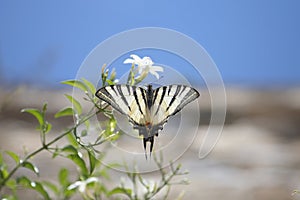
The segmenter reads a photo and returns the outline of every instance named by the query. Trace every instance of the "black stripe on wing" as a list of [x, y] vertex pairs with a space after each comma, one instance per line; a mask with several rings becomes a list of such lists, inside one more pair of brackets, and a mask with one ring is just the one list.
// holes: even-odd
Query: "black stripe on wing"
[[159, 103], [157, 109], [155, 113], [155, 116], [157, 114], [160, 108], [163, 101], [163, 99], [166, 93], [166, 88], [168, 87], [164, 86], [158, 89], [160, 89], [162, 88], [163, 91], [162, 92], [161, 99], [160, 97]]
[[144, 102], [145, 106], [148, 106], [147, 99], [145, 92], [146, 91], [141, 88], [139, 88], [142, 96], [142, 98]]
[[169, 96], [172, 88], [172, 85], [170, 85], [168, 90], [168, 94]]
[[119, 95], [120, 93], [121, 98], [127, 107], [128, 107], [129, 111], [131, 111], [131, 108], [128, 103], [123, 93], [121, 85], [116, 85]]
[[141, 88], [139, 88], [133, 87], [133, 93], [136, 103], [138, 106], [139, 110], [142, 115], [144, 115], [143, 111], [142, 111], [138, 96], [137, 95], [137, 89], [139, 89], [141, 93], [142, 93], [142, 92]]
[[117, 97], [118, 95], [118, 94], [116, 90], [115, 89], [116, 86], [112, 85], [108, 86], [112, 89], [112, 92], [113, 90], [116, 95]]
[[[105, 86], [107, 87], [103, 87], [98, 90], [95, 95], [101, 100], [104, 101], [114, 108], [116, 110], [122, 114], [127, 114], [125, 110], [120, 107], [117, 103], [117, 99], [121, 98], [123, 100], [121, 101], [125, 101], [123, 99], [122, 97], [124, 96], [119, 93], [118, 88], [116, 91], [116, 86]], [[128, 106], [128, 110], [130, 107], [131, 106]], [[126, 103], [124, 102], [125, 104], [126, 106]]]
[[[181, 85], [180, 85], [176, 87], [176, 89], [175, 93], [170, 102], [166, 110], [168, 111], [170, 107], [171, 107], [175, 100], [178, 95], [181, 88]], [[170, 91], [172, 87], [171, 85], [169, 88], [168, 96], [170, 93]]]
[[[182, 108], [200, 96], [199, 92], [193, 88], [188, 86], [182, 85], [168, 85], [170, 86], [165, 86], [158, 88], [154, 90], [154, 94], [153, 103], [154, 101], [158, 105], [154, 115], [157, 115], [160, 109], [164, 109], [168, 114], [165, 119], [169, 119], [167, 118], [171, 115], [174, 115], [179, 112]], [[159, 96], [159, 99], [157, 99], [157, 96]], [[164, 104], [164, 107], [162, 107], [162, 104]]]
[[185, 90], [187, 86], [182, 86], [182, 90], [179, 95], [181, 95]]
[[127, 90], [129, 95], [131, 95], [131, 89], [130, 91], [131, 86], [127, 85], [126, 86]]
[[[177, 95], [180, 99], [181, 102], [180, 103], [172, 114], [171, 112], [170, 115], [174, 115], [176, 114], [185, 106], [196, 99], [200, 96], [200, 93], [195, 89], [191, 87], [185, 86], [184, 86], [182, 90], [179, 94], [180, 95]], [[183, 92], [186, 90], [188, 90], [188, 91], [183, 97]]]

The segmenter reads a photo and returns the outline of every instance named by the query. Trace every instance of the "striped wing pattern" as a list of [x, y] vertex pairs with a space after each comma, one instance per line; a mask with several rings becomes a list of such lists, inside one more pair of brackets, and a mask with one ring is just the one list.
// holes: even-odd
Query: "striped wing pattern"
[[144, 125], [146, 122], [146, 115], [147, 117], [146, 109], [147, 109], [145, 101], [142, 97], [146, 97], [146, 93], [145, 89], [139, 87], [126, 85], [115, 85], [113, 86], [107, 86], [102, 88], [97, 91], [96, 96], [100, 99], [106, 102], [110, 105], [116, 110], [122, 114], [127, 115], [131, 122], [138, 125]]
[[148, 140], [151, 144], [150, 149], [150, 155], [152, 151], [154, 140], [154, 135], [158, 136], [158, 131], [163, 129], [163, 126], [171, 115], [175, 115], [177, 113], [186, 105], [199, 97], [200, 95], [198, 91], [191, 87], [182, 85], [175, 85], [163, 86], [153, 90], [151, 85], [148, 85], [147, 89], [135, 86], [123, 85], [115, 85], [113, 86], [106, 86], [100, 89], [96, 92], [96, 96], [110, 105], [116, 110], [122, 114], [127, 115], [129, 121], [133, 124], [133, 128], [138, 130], [140, 135], [143, 135], [144, 141], [144, 147], [146, 151], [146, 143]]
[[168, 85], [170, 86], [165, 86], [158, 88], [154, 90], [153, 105], [151, 109], [151, 118], [154, 125], [159, 125], [166, 122], [168, 120], [169, 116], [174, 115], [177, 113], [186, 105], [199, 97], [199, 95], [198, 91], [193, 88], [187, 86], [179, 85]]

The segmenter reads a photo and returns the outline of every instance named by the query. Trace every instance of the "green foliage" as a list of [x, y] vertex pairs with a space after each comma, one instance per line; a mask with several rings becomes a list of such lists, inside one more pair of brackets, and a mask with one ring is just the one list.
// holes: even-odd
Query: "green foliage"
[[135, 69], [134, 71], [135, 67], [134, 69], [134, 64], [132, 64], [131, 69], [129, 73], [129, 75], [127, 81], [129, 84], [130, 85], [135, 85]]
[[66, 116], [73, 116], [75, 113], [73, 109], [74, 108], [66, 107], [68, 108], [64, 108], [56, 113], [54, 117], [57, 118], [63, 117]]
[[108, 192], [108, 197], [118, 194], [124, 194], [128, 196], [129, 197], [133, 196], [132, 195], [132, 191], [133, 190], [122, 187], [117, 187]]
[[82, 108], [80, 103], [74, 98], [70, 95], [67, 94], [65, 95], [67, 98], [73, 105], [77, 114], [79, 115], [82, 114]]
[[87, 177], [88, 175], [88, 171], [85, 161], [81, 158], [80, 154], [71, 154], [66, 157], [68, 158], [74, 162], [80, 170], [80, 174], [84, 177]]
[[16, 164], [20, 163], [20, 159], [18, 155], [15, 153], [11, 151], [6, 151], [7, 155], [8, 155], [14, 160]]
[[39, 175], [39, 170], [35, 165], [28, 161], [24, 161], [26, 162], [21, 162], [21, 166], [30, 170], [36, 174]]
[[39, 124], [38, 128], [36, 129], [40, 131], [40, 136], [42, 144], [45, 145], [45, 140], [46, 136], [45, 135], [52, 129], [52, 125], [45, 119], [45, 115], [47, 110], [47, 103], [45, 103], [42, 108], [42, 110], [34, 109], [22, 109], [21, 112], [25, 112], [30, 114], [36, 118]]
[[71, 86], [79, 89], [85, 92], [89, 91], [88, 90], [87, 86], [81, 81], [75, 80], [66, 80], [68, 81], [63, 81], [62, 84], [70, 85]]
[[20, 176], [22, 177], [17, 178], [17, 183], [23, 186], [24, 187], [32, 189], [36, 191], [41, 194], [42, 197], [43, 195], [43, 198], [49, 200], [47, 199], [51, 200], [50, 199], [48, 192], [45, 189], [42, 183], [40, 182], [35, 181], [31, 181], [30, 179], [25, 176]]
[[[180, 171], [180, 164], [176, 168], [170, 162], [170, 170], [165, 170], [162, 166], [162, 156], [158, 160], [154, 155], [154, 160], [157, 165], [160, 172], [161, 179], [151, 187], [150, 187], [146, 178], [141, 174], [128, 172], [127, 176], [132, 183], [132, 187], [126, 186], [122, 182], [118, 185], [109, 189], [105, 184], [105, 180], [109, 179], [111, 172], [109, 167], [102, 164], [101, 161], [105, 156], [105, 152], [96, 151], [93, 147], [105, 144], [107, 141], [115, 141], [120, 137], [120, 133], [117, 128], [117, 122], [108, 106], [104, 104], [100, 104], [98, 98], [95, 97], [96, 87], [86, 79], [80, 80], [71, 80], [63, 81], [62, 83], [79, 89], [83, 94], [83, 100], [87, 100], [91, 105], [90, 111], [84, 111], [80, 101], [71, 95], [66, 94], [65, 96], [70, 102], [72, 106], [61, 109], [53, 116], [56, 118], [71, 116], [75, 118], [75, 123], [50, 141], [46, 141], [48, 133], [51, 134], [52, 126], [46, 119], [47, 109], [46, 102], [41, 109], [31, 108], [23, 109], [21, 112], [30, 114], [37, 120], [38, 124], [37, 129], [40, 133], [41, 143], [41, 147], [30, 153], [19, 155], [12, 151], [0, 151], [0, 197], [7, 199], [18, 199], [18, 189], [21, 187], [36, 191], [42, 199], [69, 199], [76, 194], [81, 196], [84, 199], [119, 199], [120, 195], [125, 195], [127, 199], [151, 199], [164, 188], [167, 188], [164, 198], [166, 199], [170, 190], [171, 180], [174, 176], [183, 175]], [[37, 166], [33, 164], [33, 158], [42, 151], [47, 151], [51, 154], [53, 159], [57, 157], [61, 157], [70, 161], [75, 165], [77, 170], [76, 179], [70, 177], [70, 171], [66, 168], [61, 168], [57, 174], [57, 181], [43, 180]], [[108, 118], [102, 122], [105, 128], [100, 132], [98, 138], [92, 143], [85, 144], [80, 139], [89, 134], [90, 128], [94, 123], [89, 119], [100, 113]], [[115, 69], [110, 72], [104, 65], [102, 68], [101, 79], [102, 86], [111, 85], [116, 84], [116, 74]], [[133, 65], [129, 74], [128, 80], [128, 84], [133, 85], [143, 80], [148, 72], [143, 74], [136, 80], [137, 71]], [[33, 176], [24, 174], [17, 176], [16, 173], [21, 168], [25, 168], [33, 172]], [[67, 142], [62, 146], [55, 144], [63, 138], [67, 138]], [[14, 162], [14, 167], [8, 167], [6, 157]], [[138, 197], [138, 187], [143, 187], [144, 193]], [[114, 163], [110, 165], [124, 166], [126, 170], [126, 164], [122, 165]]]
[[90, 82], [87, 80], [83, 78], [82, 80], [85, 85], [90, 93], [93, 94], [95, 94], [96, 90], [95, 86]]
[[95, 152], [93, 151], [88, 151], [89, 165], [89, 173], [92, 174], [97, 164], [101, 163], [99, 161], [98, 163], [97, 157], [96, 159]]

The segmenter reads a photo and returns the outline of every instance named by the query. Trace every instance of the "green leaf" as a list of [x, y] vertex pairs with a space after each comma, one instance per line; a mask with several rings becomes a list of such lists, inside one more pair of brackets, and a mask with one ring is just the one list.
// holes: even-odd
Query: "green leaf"
[[33, 189], [38, 192], [42, 195], [44, 199], [50, 200], [50, 198], [47, 192], [44, 188], [43, 185], [39, 182], [31, 181], [31, 180], [24, 176], [17, 178], [17, 182], [25, 187], [27, 187]]
[[29, 187], [31, 184], [31, 180], [25, 176], [22, 176], [17, 178], [17, 183], [22, 185], [26, 187]]
[[59, 183], [63, 186], [65, 186], [69, 185], [69, 181], [68, 180], [69, 173], [67, 169], [66, 168], [62, 168], [59, 172], [58, 179], [59, 179]]
[[66, 108], [65, 108], [57, 112], [54, 117], [57, 118], [65, 116], [73, 116], [74, 114], [74, 110], [72, 108], [68, 107]]
[[77, 149], [73, 146], [72, 145], [68, 145], [64, 147], [63, 146], [62, 151], [65, 152], [72, 154], [77, 154], [78, 153]]
[[31, 188], [33, 188], [41, 194], [44, 198], [45, 199], [50, 200], [50, 198], [47, 192], [44, 188], [42, 184], [38, 182], [35, 182], [35, 186], [33, 182], [31, 186], [33, 187]]
[[115, 68], [113, 68], [110, 75], [110, 80], [114, 81], [116, 77], [116, 73]]
[[16, 163], [17, 165], [20, 161], [20, 160], [19, 156], [15, 153], [11, 151], [5, 151], [7, 155], [8, 154]]
[[90, 82], [87, 80], [83, 78], [84, 79], [82, 79], [84, 83], [91, 92], [93, 94], [97, 93], [96, 92], [96, 89], [94, 85]]
[[77, 154], [74, 154], [66, 156], [73, 161], [80, 169], [82, 173], [84, 176], [88, 175], [88, 172], [87, 167], [83, 159]]
[[98, 161], [96, 157], [95, 156], [94, 152], [92, 151], [88, 151], [89, 162], [90, 168], [90, 174], [92, 174], [95, 168]]
[[119, 138], [120, 135], [118, 131], [115, 131], [117, 126], [117, 122], [115, 118], [113, 117], [112, 116], [109, 120], [104, 133], [105, 138], [111, 140], [109, 141], [113, 141]]
[[26, 112], [32, 115], [38, 120], [40, 126], [41, 128], [44, 123], [44, 118], [41, 112], [37, 109], [22, 109], [21, 112]]
[[106, 79], [106, 82], [110, 85], [115, 85], [114, 82], [109, 79]]
[[17, 184], [15, 179], [9, 179], [6, 183], [5, 185], [11, 189], [14, 190], [17, 188]]
[[87, 136], [87, 130], [85, 129], [81, 131], [81, 137]]
[[132, 195], [132, 190], [130, 189], [119, 187], [117, 187], [112, 190], [108, 192], [108, 195], [109, 197], [115, 194], [126, 194], [130, 196]]
[[65, 95], [72, 104], [79, 115], [82, 113], [82, 108], [80, 103], [74, 98], [70, 95], [66, 94]]
[[101, 76], [102, 82], [102, 86], [105, 86], [106, 80], [108, 76], [108, 69], [106, 69], [106, 65], [103, 65], [102, 68]]
[[44, 103], [42, 110], [42, 114], [44, 115], [46, 113], [47, 109], [47, 103]]
[[97, 170], [96, 174], [98, 175], [98, 173], [100, 177], [101, 175], [101, 177], [106, 179], [109, 180], [110, 180], [110, 176], [108, 172], [107, 168], [105, 168], [101, 170]]
[[50, 123], [46, 121], [44, 125], [43, 131], [45, 134], [49, 132], [52, 128], [52, 124], [50, 124]]
[[59, 190], [57, 186], [54, 184], [48, 181], [43, 181], [42, 184], [51, 190], [57, 195], [59, 194]]
[[156, 182], [155, 184], [154, 182], [154, 185], [152, 191], [152, 192], [156, 192], [158, 187]]
[[39, 176], [39, 170], [36, 166], [31, 163], [27, 161], [26, 161], [22, 163], [22, 167], [26, 168], [32, 171]]
[[78, 88], [83, 91], [86, 92], [84, 91], [88, 91], [87, 87], [80, 81], [76, 80], [69, 80], [61, 82], [63, 84], [70, 85], [74, 87]]
[[106, 128], [105, 136], [107, 136], [107, 137], [114, 133], [114, 131], [117, 125], [116, 119], [113, 117], [112, 116], [109, 120], [108, 126]]
[[0, 167], [0, 183], [1, 185], [1, 181], [9, 175], [9, 173], [6, 165], [5, 164], [1, 164]]
[[131, 69], [128, 76], [127, 83], [127, 84], [132, 85], [134, 85], [134, 79], [135, 81], [134, 76], [135, 76], [134, 71], [134, 64], [132, 64]]
[[68, 135], [67, 133], [67, 138], [69, 142], [72, 146], [77, 147], [79, 146], [77, 141], [76, 138], [72, 132], [71, 131]]
[[90, 125], [90, 120], [86, 120], [85, 122], [84, 120], [84, 123], [87, 129], [89, 129]]

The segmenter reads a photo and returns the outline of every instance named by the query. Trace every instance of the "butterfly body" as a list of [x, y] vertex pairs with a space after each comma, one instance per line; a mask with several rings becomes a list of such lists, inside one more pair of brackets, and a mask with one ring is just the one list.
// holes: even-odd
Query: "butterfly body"
[[143, 136], [144, 149], [146, 150], [146, 143], [150, 141], [150, 155], [152, 151], [154, 140], [154, 136], [158, 136], [158, 132], [163, 129], [164, 124], [168, 121], [169, 117], [177, 113], [186, 105], [200, 96], [199, 92], [192, 87], [181, 85], [174, 85], [164, 86], [154, 89], [153, 90], [152, 85], [148, 85], [146, 89], [141, 87], [125, 85], [115, 85], [111, 86], [106, 86], [101, 88], [96, 92], [96, 96], [100, 99], [106, 102], [119, 112], [127, 116], [129, 120], [133, 125], [133, 128], [138, 130], [139, 134]]

